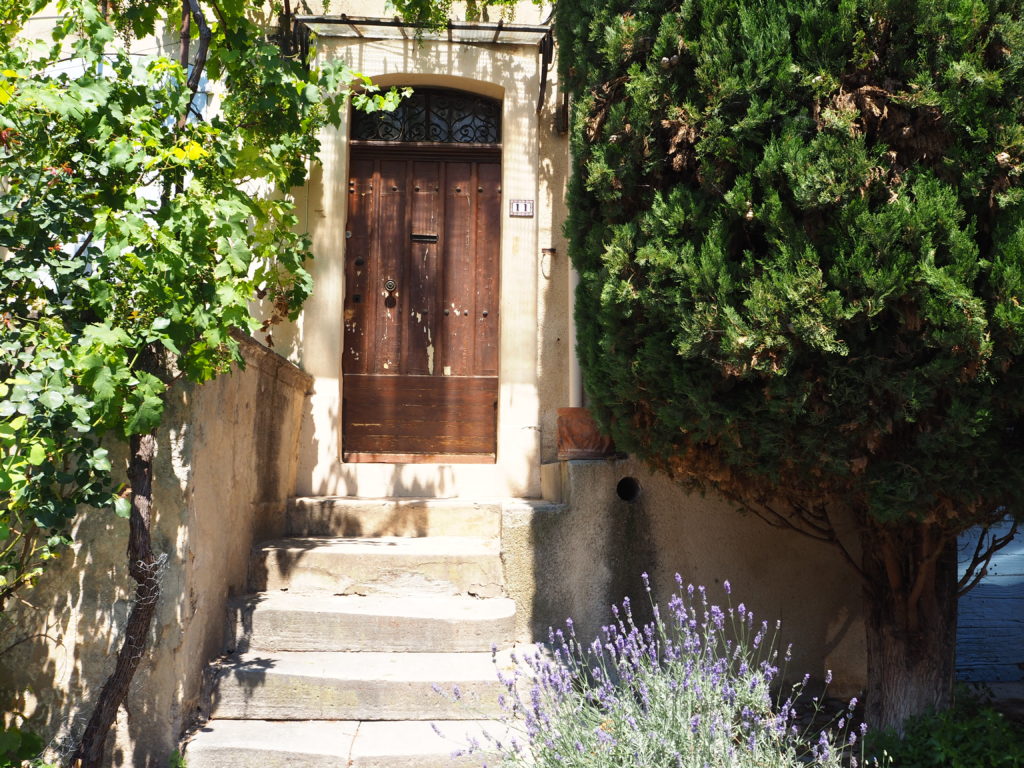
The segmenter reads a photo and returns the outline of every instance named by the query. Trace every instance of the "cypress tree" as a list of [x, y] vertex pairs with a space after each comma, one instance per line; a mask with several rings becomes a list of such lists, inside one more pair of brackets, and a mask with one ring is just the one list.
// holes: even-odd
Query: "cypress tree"
[[[992, 552], [1011, 538], [987, 538], [964, 579], [957, 580], [956, 536], [969, 527], [1021, 515], [1024, 490], [1024, 193], [1024, 5], [1007, 0], [559, 0], [556, 19], [563, 79], [574, 94], [569, 247], [581, 280], [577, 301], [580, 355], [592, 408], [620, 447], [642, 456], [690, 487], [715, 490], [769, 521], [833, 545], [863, 583], [868, 652], [868, 718], [874, 725], [898, 727], [908, 715], [949, 704], [953, 680], [957, 596], [980, 576]], [[838, 534], [833, 522], [841, 517], [856, 522], [854, 541]]]

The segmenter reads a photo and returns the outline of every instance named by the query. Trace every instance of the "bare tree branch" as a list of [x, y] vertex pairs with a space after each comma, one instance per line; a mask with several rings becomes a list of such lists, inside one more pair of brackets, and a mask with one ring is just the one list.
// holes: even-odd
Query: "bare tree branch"
[[199, 30], [198, 50], [187, 83], [194, 97], [198, 89], [199, 83], [205, 68], [209, 48], [212, 37], [212, 33], [198, 0], [187, 0], [192, 12], [192, 16]]
[[74, 257], [75, 262], [83, 255], [86, 249], [87, 249], [93, 238], [94, 233], [90, 231], [76, 250]]
[[963, 576], [958, 583], [958, 589], [962, 588], [964, 584], [971, 580], [978, 566], [981, 562], [981, 555], [985, 541], [985, 537], [990, 529], [990, 526], [985, 525], [979, 533], [978, 537], [971, 560]]
[[839, 551], [842, 557], [858, 576], [865, 585], [871, 585], [867, 575], [860, 564], [854, 558], [839, 536], [828, 512], [827, 505], [821, 505], [824, 514], [832, 533], [832, 538], [831, 542]]
[[22, 637], [12, 643], [6, 647], [0, 650], [0, 658], [22, 644], [37, 639], [44, 639], [56, 644], [59, 643], [59, 639], [48, 633], [44, 632], [39, 632]]
[[755, 502], [741, 498], [735, 494], [723, 489], [718, 489], [724, 496], [740, 506], [771, 526], [794, 531], [814, 540], [827, 543], [831, 542], [829, 532], [817, 526], [808, 523], [810, 530], [795, 523], [790, 517], [776, 510], [764, 499], [760, 499]]
[[828, 539], [833, 531], [827, 517], [822, 516], [819, 505], [819, 511], [813, 511], [812, 507], [809, 507], [792, 498], [787, 498], [787, 502], [802, 524], [806, 525], [818, 534]]
[[975, 587], [984, 577], [987, 573], [988, 566], [995, 553], [1012, 542], [1019, 529], [1019, 521], [1014, 521], [1008, 533], [1003, 536], [992, 536], [986, 548], [985, 541], [991, 526], [985, 526], [981, 531], [970, 562], [963, 577], [957, 582], [957, 597], [961, 597]]
[[[767, 524], [775, 528], [793, 531], [815, 541], [832, 545], [837, 549], [840, 555], [864, 584], [870, 584], [866, 573], [850, 552], [838, 535], [826, 504], [820, 504], [813, 510], [791, 499], [786, 500], [795, 515], [787, 515], [780, 512], [764, 499], [753, 502], [739, 498], [738, 496], [723, 489], [719, 489], [722, 494]], [[794, 517], [801, 523], [795, 522]]]

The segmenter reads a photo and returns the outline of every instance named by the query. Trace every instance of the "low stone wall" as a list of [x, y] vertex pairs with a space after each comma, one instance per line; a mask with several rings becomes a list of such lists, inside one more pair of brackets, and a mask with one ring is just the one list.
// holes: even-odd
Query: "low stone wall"
[[[688, 493], [665, 476], [653, 474], [640, 462], [632, 459], [560, 462], [559, 476], [546, 483], [554, 497], [560, 485], [562, 503], [510, 508], [504, 513], [502, 538], [509, 592], [517, 602], [519, 639], [546, 639], [548, 626], [562, 627], [566, 618], [572, 616], [579, 636], [589, 641], [610, 618], [609, 606], [629, 594], [639, 614], [649, 605], [639, 574], [649, 572], [655, 597], [664, 602], [676, 587], [674, 576], [678, 572], [686, 583], [706, 586], [713, 601], [725, 605], [724, 580], [731, 581], [733, 605], [743, 602], [761, 619], [782, 620], [781, 645], [793, 643], [793, 658], [787, 669], [789, 677], [798, 679], [806, 672], [821, 679], [829, 668], [834, 673], [830, 694], [847, 697], [862, 690], [867, 675], [859, 582], [837, 553], [828, 546], [770, 526], [717, 498]], [[617, 491], [624, 480], [622, 491], [634, 500], [622, 500]]]
[[[226, 599], [244, 590], [252, 543], [281, 534], [287, 499], [294, 489], [298, 433], [312, 379], [295, 366], [248, 338], [242, 342], [247, 366], [200, 387], [177, 387], [159, 435], [154, 484], [154, 550], [166, 556], [161, 582], [162, 592], [147, 652], [125, 706], [121, 709], [111, 743], [111, 765], [165, 768], [182, 731], [199, 705], [204, 666], [222, 651]], [[0, 708], [26, 715], [28, 727], [52, 740], [51, 748], [59, 754], [86, 723], [94, 699], [112, 667], [134, 590], [125, 565], [128, 523], [107, 510], [88, 510], [75, 521], [74, 547], [0, 617]]]

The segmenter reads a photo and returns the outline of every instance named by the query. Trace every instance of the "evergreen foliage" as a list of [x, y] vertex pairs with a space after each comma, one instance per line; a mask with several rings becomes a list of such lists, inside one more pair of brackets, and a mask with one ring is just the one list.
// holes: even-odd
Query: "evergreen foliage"
[[578, 316], [586, 385], [595, 411], [619, 444], [700, 485], [713, 485], [745, 499], [783, 486], [806, 500], [840, 500], [881, 520], [953, 518], [956, 528], [987, 520], [999, 506], [1016, 512], [1024, 492], [1024, 371], [1018, 358], [1024, 350], [1024, 191], [1019, 184], [1024, 152], [1024, 9], [1008, 0], [838, 0], [562, 1], [557, 14], [562, 66], [576, 97], [573, 132], [575, 162], [568, 229], [573, 259], [581, 274]]
[[[581, 276], [577, 303], [578, 347], [592, 409], [620, 447], [646, 458], [690, 487], [715, 490], [773, 523], [835, 545], [865, 585], [870, 720], [897, 729], [907, 716], [950, 702], [958, 594], [976, 584], [993, 552], [1014, 536], [984, 537], [964, 579], [956, 583], [956, 535], [969, 527], [1021, 514], [1024, 497], [1024, 188], [1024, 5], [1007, 0], [560, 0], [556, 16], [562, 75], [574, 97], [569, 235], [571, 257]], [[860, 552], [835, 527], [836, 514], [855, 520]]]

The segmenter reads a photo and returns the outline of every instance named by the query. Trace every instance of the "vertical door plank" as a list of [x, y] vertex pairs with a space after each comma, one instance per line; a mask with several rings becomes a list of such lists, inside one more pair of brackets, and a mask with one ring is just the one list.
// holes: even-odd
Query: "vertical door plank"
[[[437, 291], [439, 266], [438, 262], [441, 195], [440, 162], [412, 162], [410, 202], [410, 231], [405, 235], [409, 256], [405, 289], [406, 325], [401, 372], [405, 374], [430, 375], [435, 374], [435, 336], [440, 314], [438, 310]], [[415, 236], [436, 238], [435, 242], [416, 241]]]
[[501, 172], [499, 163], [479, 163], [477, 167], [478, 189], [478, 202], [476, 214], [476, 270], [474, 282], [476, 288], [475, 343], [475, 361], [473, 373], [479, 376], [498, 376], [499, 299], [500, 249]]
[[[381, 160], [380, 167], [378, 222], [376, 244], [378, 267], [374, 282], [369, 287], [376, 318], [376, 355], [371, 364], [373, 373], [398, 374], [401, 360], [401, 340], [403, 328], [401, 303], [405, 288], [403, 283], [408, 247], [408, 237], [405, 206], [407, 178], [405, 161]], [[385, 283], [392, 279], [398, 288], [392, 292], [385, 291]]]
[[[442, 157], [374, 151], [352, 157], [346, 249], [346, 269], [343, 431], [345, 461], [382, 461], [401, 456], [403, 461], [450, 459], [461, 455], [484, 461], [495, 456], [499, 317], [501, 194], [500, 162], [445, 153]], [[386, 291], [387, 280], [395, 280], [395, 291]]]
[[371, 248], [374, 230], [374, 200], [373, 195], [374, 163], [372, 159], [353, 159], [350, 168], [346, 230], [351, 233], [345, 243], [345, 280], [343, 369], [351, 373], [368, 373], [367, 365], [373, 354], [372, 333], [372, 313], [366, 310], [373, 305], [367, 300], [368, 278], [371, 267]]
[[444, 279], [442, 323], [445, 340], [441, 375], [463, 376], [472, 374], [473, 336], [475, 305], [473, 250], [475, 231], [473, 224], [474, 181], [473, 163], [448, 162], [447, 170], [445, 206]]

